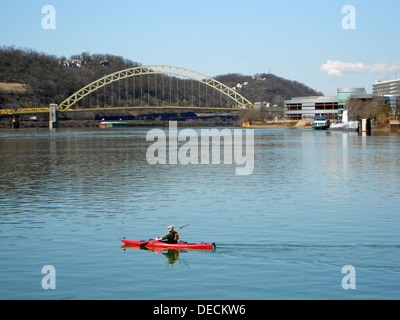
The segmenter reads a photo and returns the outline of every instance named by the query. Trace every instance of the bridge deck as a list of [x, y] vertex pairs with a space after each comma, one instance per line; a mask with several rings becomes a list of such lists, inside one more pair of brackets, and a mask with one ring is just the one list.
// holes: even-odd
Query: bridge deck
[[[179, 109], [202, 110], [216, 110], [243, 111], [247, 109], [241, 108], [207, 107], [183, 106], [132, 106], [130, 107], [116, 107], [94, 108], [70, 109], [65, 111], [61, 110], [60, 112], [78, 112], [99, 111], [122, 110], [134, 110], [157, 109]], [[49, 113], [49, 107], [43, 107], [41, 108], [30, 108], [8, 109], [0, 109], [0, 116], [15, 115], [32, 114], [45, 113]]]

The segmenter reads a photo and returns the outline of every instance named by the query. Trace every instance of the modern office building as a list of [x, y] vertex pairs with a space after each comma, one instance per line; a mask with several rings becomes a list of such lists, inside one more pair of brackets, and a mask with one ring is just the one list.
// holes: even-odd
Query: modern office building
[[400, 79], [396, 79], [394, 80], [382, 81], [376, 80], [373, 85], [373, 94], [376, 96], [383, 96], [391, 108], [393, 110], [397, 109], [395, 108], [400, 105]]
[[295, 97], [285, 101], [284, 106], [284, 115], [286, 119], [294, 120], [311, 119], [315, 116], [325, 116], [332, 119], [336, 119], [341, 117], [342, 111], [346, 109], [346, 103], [351, 97], [356, 99], [367, 100], [373, 99], [375, 97], [380, 96], [385, 99], [394, 112], [397, 106], [400, 106], [400, 79], [394, 79], [396, 80], [380, 81], [376, 80], [373, 86], [373, 94], [366, 94], [365, 88], [337, 88], [337, 96], [321, 96]]
[[382, 81], [376, 80], [373, 85], [373, 93], [374, 95], [393, 96], [400, 96], [400, 79], [396, 79], [394, 80]]
[[315, 116], [326, 116], [329, 118], [335, 118], [337, 113], [338, 107], [337, 96], [310, 96], [308, 97], [295, 97], [290, 100], [286, 100], [284, 104], [284, 113], [286, 118], [290, 120], [294, 120], [311, 119]]
[[284, 117], [291, 120], [300, 120], [311, 119], [316, 116], [325, 116], [331, 119], [337, 119], [342, 110], [346, 108], [346, 101], [353, 95], [361, 95], [365, 94], [365, 88], [339, 88], [337, 91], [337, 96], [321, 96], [299, 97], [295, 97], [285, 101], [284, 106]]

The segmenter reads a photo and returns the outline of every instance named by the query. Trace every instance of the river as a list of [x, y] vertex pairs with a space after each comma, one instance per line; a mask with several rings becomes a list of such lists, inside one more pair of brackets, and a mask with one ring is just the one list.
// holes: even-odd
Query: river
[[[0, 130], [0, 299], [197, 299], [201, 300], [266, 299], [400, 299], [400, 137], [395, 135], [365, 136], [348, 132], [320, 132], [309, 130], [255, 129], [253, 142], [254, 164], [249, 174], [235, 175], [237, 163], [184, 163], [149, 164], [146, 154], [153, 142], [145, 140], [151, 128], [77, 128]], [[121, 238], [144, 240], [164, 234], [171, 223], [176, 227], [190, 224], [179, 231], [180, 239], [191, 242], [216, 242], [216, 251], [155, 251], [121, 247]], [[201, 127], [192, 131], [201, 135]]]

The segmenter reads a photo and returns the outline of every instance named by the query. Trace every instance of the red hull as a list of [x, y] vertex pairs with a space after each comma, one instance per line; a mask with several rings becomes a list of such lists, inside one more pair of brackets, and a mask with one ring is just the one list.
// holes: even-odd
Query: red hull
[[180, 249], [207, 249], [209, 250], [215, 248], [215, 243], [210, 244], [206, 243], [176, 243], [172, 244], [154, 240], [149, 241], [129, 240], [125, 239], [121, 239], [121, 240], [124, 244], [132, 246], [136, 246], [150, 248]]

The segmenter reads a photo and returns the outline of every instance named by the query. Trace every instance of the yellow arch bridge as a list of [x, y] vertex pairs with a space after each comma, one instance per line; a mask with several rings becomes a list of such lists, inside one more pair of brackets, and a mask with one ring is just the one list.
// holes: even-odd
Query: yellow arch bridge
[[[58, 104], [57, 111], [63, 112], [70, 111], [89, 111], [155, 108], [219, 110], [241, 110], [254, 108], [253, 104], [235, 90], [216, 80], [203, 74], [183, 68], [170, 66], [156, 65], [141, 66], [125, 69], [105, 76], [85, 86]], [[49, 112], [49, 107], [35, 108], [0, 109], [0, 115], [15, 115], [44, 113]]]

